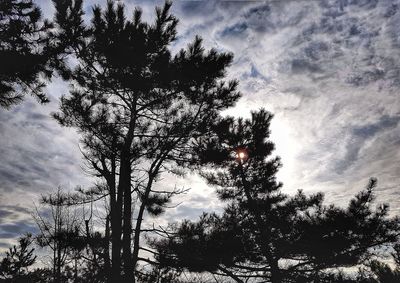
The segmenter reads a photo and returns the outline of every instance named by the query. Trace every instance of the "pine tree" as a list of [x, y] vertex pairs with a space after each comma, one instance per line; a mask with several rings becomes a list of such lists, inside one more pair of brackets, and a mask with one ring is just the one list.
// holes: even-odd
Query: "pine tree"
[[46, 21], [42, 21], [42, 16], [39, 7], [34, 4], [32, 0], [1, 0], [0, 5], [0, 106], [6, 108], [21, 101], [25, 93], [30, 93], [36, 97], [40, 102], [44, 103], [48, 102], [48, 98], [43, 94], [44, 80], [40, 77], [49, 78], [53, 72], [50, 66], [51, 51], [46, 47], [49, 39], [47, 33], [52, 26]]
[[276, 181], [275, 175], [280, 165], [279, 158], [270, 158], [274, 146], [269, 140], [269, 126], [272, 116], [264, 110], [252, 114], [250, 119], [242, 119], [224, 118], [213, 127], [215, 134], [212, 138], [199, 142], [198, 153], [203, 166], [201, 172], [211, 185], [216, 186], [219, 197], [228, 203], [222, 215], [208, 214], [203, 215], [198, 222], [184, 221], [167, 240], [156, 240], [151, 244], [158, 249], [157, 259], [166, 268], [186, 269], [197, 272], [206, 271], [218, 274], [223, 273], [238, 282], [244, 282], [248, 278], [259, 279], [263, 282], [315, 282], [329, 275], [329, 268], [350, 267], [363, 262], [367, 257], [371, 248], [383, 246], [395, 242], [399, 231], [398, 220], [387, 218], [388, 207], [384, 205], [379, 207], [374, 211], [372, 205], [374, 198], [373, 189], [376, 185], [376, 180], [372, 179], [366, 189], [355, 196], [346, 208], [323, 204], [323, 194], [307, 196], [301, 191], [291, 197], [280, 192], [281, 184]]
[[49, 216], [37, 209], [33, 217], [39, 229], [39, 234], [35, 237], [39, 247], [48, 248], [51, 253], [50, 258], [51, 259], [52, 275], [54, 282], [66, 282], [65, 273], [66, 264], [70, 259], [70, 254], [77, 249], [82, 250], [84, 246], [81, 244], [79, 232], [80, 220], [76, 211], [65, 205], [68, 196], [62, 192], [61, 188], [58, 188], [56, 192], [43, 197], [43, 202], [47, 207], [49, 214]]
[[27, 269], [35, 263], [36, 257], [33, 253], [35, 248], [30, 248], [33, 241], [31, 234], [28, 234], [18, 239], [18, 246], [14, 246], [7, 251], [5, 256], [2, 260], [0, 264], [0, 276], [8, 282], [27, 282], [28, 271]]
[[[153, 188], [162, 171], [173, 171], [175, 166], [182, 166], [191, 161], [196, 138], [206, 135], [209, 131], [209, 127], [223, 109], [233, 105], [240, 95], [236, 90], [237, 82], [224, 80], [226, 68], [232, 63], [232, 54], [219, 53], [215, 50], [205, 51], [198, 36], [189, 46], [173, 55], [169, 49], [176, 39], [176, 28], [178, 21], [169, 11], [172, 3], [166, 2], [165, 7], [156, 9], [156, 21], [152, 24], [142, 22], [140, 9], [136, 9], [131, 20], [126, 20], [124, 6], [109, 1], [104, 10], [99, 7], [94, 8], [91, 24], [87, 27], [82, 20], [82, 1], [71, 1], [55, 1], [59, 44], [69, 46], [64, 51], [77, 61], [76, 67], [69, 69], [63, 65], [58, 71], [73, 84], [70, 95], [62, 98], [60, 112], [53, 115], [63, 125], [76, 128], [82, 136], [81, 141], [84, 155], [94, 175], [104, 180], [103, 193], [109, 199], [111, 238], [111, 273], [110, 282], [135, 281], [134, 273], [138, 264], [143, 219], [146, 212], [156, 216], [164, 211], [165, 206], [178, 191], [158, 191]], [[136, 212], [132, 210], [132, 200], [138, 201]], [[135, 213], [135, 222], [132, 228], [132, 213]]]

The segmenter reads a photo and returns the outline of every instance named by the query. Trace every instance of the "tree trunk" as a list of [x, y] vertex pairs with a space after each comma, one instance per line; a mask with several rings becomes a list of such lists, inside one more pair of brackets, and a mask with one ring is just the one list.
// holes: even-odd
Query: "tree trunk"
[[110, 255], [109, 251], [110, 247], [110, 217], [111, 216], [107, 215], [106, 220], [105, 234], [104, 245], [104, 262], [105, 274], [107, 274], [107, 279], [110, 271]]
[[146, 206], [144, 202], [142, 202], [140, 207], [139, 210], [136, 223], [135, 229], [134, 242], [134, 246], [132, 256], [132, 260], [134, 267], [135, 268], [136, 268], [140, 244], [140, 231], [143, 218], [144, 211]]
[[[116, 190], [116, 156], [114, 155], [111, 159], [111, 174], [106, 178], [107, 182], [110, 192], [110, 212], [109, 216], [108, 223], [111, 229], [111, 267], [109, 267], [110, 273], [108, 277], [107, 283], [120, 282], [121, 280], [121, 245], [122, 223], [122, 193], [120, 188], [118, 185], [118, 193]], [[110, 231], [108, 231], [108, 239], [110, 239]], [[107, 233], [107, 226], [106, 228], [106, 235]]]
[[[141, 226], [143, 219], [144, 212], [146, 207], [146, 202], [149, 196], [154, 179], [155, 173], [156, 171], [157, 173], [161, 164], [161, 160], [155, 167], [153, 172], [149, 173], [149, 177], [145, 192], [140, 206], [136, 222], [133, 247], [132, 260], [133, 268], [136, 269], [138, 258], [140, 246], [140, 238]], [[132, 281], [135, 282], [135, 280]]]
[[60, 282], [61, 276], [61, 247], [62, 246], [58, 245], [57, 256], [57, 269], [56, 274], [57, 282]]
[[129, 129], [126, 136], [125, 143], [121, 152], [120, 159], [120, 171], [118, 187], [119, 193], [123, 194], [123, 204], [121, 202], [121, 208], [123, 206], [123, 234], [122, 249], [124, 274], [125, 282], [135, 282], [134, 273], [134, 266], [132, 260], [131, 242], [132, 226], [132, 207], [131, 184], [131, 175], [132, 171], [131, 166], [131, 147], [133, 142], [135, 129], [136, 118], [136, 101], [133, 102], [131, 117], [129, 125]]
[[74, 264], [74, 279], [76, 283], [78, 280], [78, 257], [75, 253]]
[[117, 282], [121, 282], [121, 237], [122, 229], [121, 225], [122, 217], [122, 194], [119, 193], [116, 201], [111, 203], [110, 222], [111, 226], [112, 254], [111, 276], [109, 278], [109, 283]]
[[56, 259], [57, 254], [56, 252], [57, 242], [54, 242], [53, 255], [53, 278], [56, 283], [57, 278], [56, 273], [56, 263], [57, 257]]
[[124, 162], [121, 162], [121, 166], [120, 185], [123, 189], [124, 194], [123, 209], [123, 239], [122, 243], [123, 255], [123, 265], [125, 282], [134, 282], [134, 267], [132, 262], [131, 249], [132, 220], [132, 207], [131, 184], [131, 174], [130, 161], [125, 155]]
[[282, 281], [281, 274], [278, 264], [278, 261], [274, 259], [270, 259], [269, 262], [269, 264], [271, 269], [271, 273], [270, 280], [271, 278], [271, 283], [279, 283]]

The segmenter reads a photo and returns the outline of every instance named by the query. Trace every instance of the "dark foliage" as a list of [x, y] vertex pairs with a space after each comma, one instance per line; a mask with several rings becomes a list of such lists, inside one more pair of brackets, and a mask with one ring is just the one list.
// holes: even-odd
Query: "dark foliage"
[[48, 32], [52, 26], [48, 21], [43, 21], [40, 9], [34, 4], [32, 0], [2, 0], [0, 3], [0, 100], [0, 106], [7, 108], [21, 101], [25, 93], [30, 93], [36, 97], [42, 103], [48, 102], [48, 98], [43, 94], [44, 78], [50, 78], [52, 71], [49, 62], [52, 52], [50, 53]]
[[[237, 81], [226, 80], [226, 71], [233, 59], [233, 54], [204, 49], [201, 38], [197, 37], [185, 48], [174, 53], [171, 48], [176, 40], [178, 20], [170, 13], [171, 2], [155, 9], [155, 22], [143, 22], [141, 9], [135, 9], [131, 18], [126, 17], [124, 5], [108, 1], [106, 7], [94, 6], [90, 23], [83, 20], [82, 0], [53, 0], [56, 11], [53, 24], [41, 20], [40, 9], [30, 0], [2, 0], [0, 6], [0, 106], [8, 107], [20, 101], [25, 93], [30, 92], [42, 102], [48, 102], [43, 93], [44, 79], [49, 79], [54, 69], [71, 85], [69, 94], [62, 97], [59, 112], [52, 114], [61, 125], [76, 128], [81, 136], [82, 151], [88, 166], [88, 173], [99, 179], [93, 188], [81, 189], [75, 194], [65, 194], [60, 191], [43, 198], [50, 216], [39, 213], [35, 216], [40, 232], [35, 242], [50, 251], [51, 267], [27, 270], [35, 261], [30, 236], [20, 239], [19, 245], [10, 249], [0, 264], [0, 277], [6, 282], [157, 282], [163, 283], [208, 282], [206, 274], [215, 282], [295, 282], [299, 283], [336, 282], [386, 283], [399, 281], [400, 246], [392, 245], [395, 267], [377, 260], [382, 248], [398, 241], [399, 220], [388, 216], [388, 207], [384, 205], [374, 208], [375, 178], [344, 207], [325, 204], [323, 194], [306, 195], [301, 191], [294, 195], [285, 195], [275, 176], [281, 164], [279, 158], [271, 156], [275, 146], [269, 139], [272, 114], [262, 109], [253, 113], [249, 119], [221, 117], [220, 113], [238, 100]], [[156, 185], [163, 172], [178, 174], [188, 168], [195, 169], [216, 189], [219, 197], [226, 205], [221, 214], [205, 213], [195, 222], [186, 220], [168, 227], [143, 227], [146, 215], [159, 216], [164, 212], [173, 197], [185, 190], [169, 189], [169, 184]], [[79, 217], [72, 208], [82, 208], [105, 199], [104, 233], [95, 229], [91, 218]], [[337, 269], [360, 267], [358, 275], [350, 276]], [[144, 236], [150, 246], [141, 242]], [[141, 252], [152, 254], [145, 258]]]
[[39, 246], [50, 251], [51, 275], [49, 280], [53, 282], [104, 282], [107, 275], [106, 272], [105, 264], [108, 253], [108, 239], [98, 231], [94, 231], [90, 215], [89, 219], [84, 219], [84, 215], [78, 212], [86, 209], [84, 205], [78, 208], [69, 205], [70, 195], [65, 193], [59, 188], [56, 192], [42, 197], [43, 207], [40, 213], [39, 208], [34, 216], [40, 232], [36, 237], [36, 241]]
[[[86, 26], [82, 19], [82, 1], [54, 1], [56, 8], [57, 35], [53, 48], [63, 50], [78, 62], [73, 67], [63, 63], [57, 66], [60, 73], [73, 84], [69, 95], [62, 98], [60, 109], [54, 116], [62, 125], [77, 128], [82, 137], [82, 149], [92, 174], [100, 178], [105, 188], [103, 196], [109, 200], [111, 237], [111, 275], [114, 281], [135, 281], [134, 272], [139, 260], [140, 240], [143, 219], [146, 212], [154, 216], [162, 214], [170, 199], [180, 191], [157, 191], [152, 188], [163, 171], [171, 171], [177, 166], [184, 166], [192, 160], [195, 139], [209, 134], [209, 127], [223, 109], [233, 105], [240, 95], [236, 90], [237, 82], [224, 80], [226, 69], [232, 62], [232, 55], [214, 50], [205, 51], [200, 38], [196, 37], [188, 47], [174, 54], [169, 50], [176, 39], [177, 20], [170, 12], [171, 3], [166, 2], [164, 7], [156, 9], [155, 23], [149, 24], [142, 21], [140, 8], [135, 10], [131, 19], [127, 19], [124, 7], [120, 4], [116, 5], [110, 1], [105, 9], [94, 7], [92, 21]], [[136, 221], [132, 221], [132, 197], [138, 200]]]
[[19, 241], [18, 246], [14, 246], [7, 251], [5, 256], [2, 260], [0, 266], [0, 278], [7, 282], [28, 282], [29, 275], [28, 268], [35, 263], [36, 257], [33, 253], [35, 248], [30, 248], [33, 241], [32, 235], [28, 234], [20, 238]]
[[252, 118], [247, 120], [227, 118], [220, 121], [215, 127], [216, 135], [207, 141], [200, 143], [199, 153], [206, 167], [201, 173], [213, 185], [217, 186], [220, 198], [229, 202], [222, 215], [203, 215], [197, 223], [185, 221], [175, 231], [175, 235], [166, 240], [152, 242], [159, 252], [158, 259], [163, 265], [194, 271], [208, 271], [216, 273], [224, 273], [239, 283], [250, 277], [273, 282], [314, 282], [329, 275], [329, 270], [333, 268], [354, 266], [365, 262], [373, 248], [381, 247], [395, 242], [399, 233], [398, 220], [387, 218], [388, 207], [383, 205], [374, 210], [373, 205], [374, 196], [373, 189], [376, 185], [376, 180], [372, 178], [366, 189], [354, 197], [346, 208], [323, 204], [323, 194], [307, 196], [300, 191], [294, 196], [285, 195], [280, 190], [280, 184], [276, 182], [275, 175], [279, 166], [279, 159], [269, 157], [274, 147], [268, 140], [271, 115], [267, 111], [262, 110], [252, 114]]

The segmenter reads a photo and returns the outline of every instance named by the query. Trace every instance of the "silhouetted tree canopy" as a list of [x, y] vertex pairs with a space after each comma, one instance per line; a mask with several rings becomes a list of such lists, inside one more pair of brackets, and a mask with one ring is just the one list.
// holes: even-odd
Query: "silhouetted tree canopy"
[[[294, 194], [284, 194], [276, 176], [281, 164], [279, 158], [273, 156], [274, 145], [269, 139], [272, 114], [263, 109], [253, 112], [248, 119], [223, 116], [221, 112], [234, 105], [240, 97], [237, 80], [227, 80], [226, 73], [233, 60], [233, 54], [204, 48], [201, 38], [197, 36], [183, 49], [175, 50], [178, 20], [171, 12], [171, 1], [155, 9], [154, 22], [144, 22], [139, 8], [128, 14], [121, 2], [107, 1], [106, 7], [94, 6], [89, 20], [84, 19], [83, 0], [53, 0], [55, 11], [53, 23], [42, 20], [41, 12], [32, 0], [0, 0], [0, 106], [6, 108], [20, 101], [25, 93], [31, 93], [42, 102], [48, 101], [43, 92], [44, 82], [56, 72], [70, 85], [69, 92], [61, 97], [59, 110], [52, 115], [63, 126], [76, 129], [81, 137], [80, 148], [86, 162], [86, 172], [96, 178], [93, 186], [67, 194], [59, 190], [42, 198], [45, 210], [37, 210], [34, 216], [39, 230], [39, 235], [20, 238], [19, 245], [8, 250], [0, 265], [0, 282], [123, 282], [158, 283], [242, 282], [303, 283], [332, 282], [391, 283], [400, 281], [399, 219], [388, 217], [388, 205], [374, 206], [376, 179], [371, 179], [367, 187], [352, 198], [347, 205], [327, 204], [322, 193], [307, 195], [301, 190]], [[157, 217], [166, 211], [173, 197], [187, 191], [175, 188], [161, 179], [164, 173], [181, 175], [188, 170], [195, 170], [213, 187], [224, 206], [221, 213], [203, 213], [197, 221], [185, 220], [165, 227], [148, 225], [146, 216]], [[38, 246], [48, 251], [48, 266], [33, 269], [36, 257], [31, 246], [33, 238]], [[392, 253], [393, 265], [380, 260], [384, 246]], [[76, 212], [84, 210], [90, 206], [90, 218]], [[93, 207], [99, 203], [103, 206], [95, 217]], [[353, 274], [347, 274], [345, 268], [352, 268]]]
[[27, 268], [31, 266], [35, 263], [37, 257], [33, 253], [35, 249], [30, 247], [33, 241], [32, 234], [28, 234], [18, 239], [18, 246], [14, 246], [7, 251], [5, 255], [0, 264], [0, 278], [8, 282], [28, 282], [29, 273]]
[[[48, 279], [52, 282], [104, 282], [107, 275], [106, 261], [108, 254], [108, 239], [98, 231], [93, 230], [93, 223], [90, 216], [89, 219], [85, 219], [85, 206], [73, 207], [69, 205], [70, 195], [58, 188], [56, 192], [43, 196], [42, 201], [43, 206], [41, 210], [37, 209], [34, 218], [39, 229], [39, 233], [36, 237], [36, 242], [39, 247], [47, 249], [50, 253], [48, 257], [50, 258], [51, 271]], [[90, 215], [92, 215], [92, 209]]]
[[202, 174], [210, 184], [216, 186], [219, 197], [228, 203], [221, 215], [209, 214], [203, 215], [198, 222], [185, 221], [177, 227], [169, 239], [154, 241], [153, 246], [157, 247], [158, 254], [157, 258], [165, 267], [172, 266], [198, 272], [205, 271], [216, 273], [224, 273], [238, 282], [245, 282], [245, 278], [259, 278], [262, 282], [314, 282], [332, 268], [356, 266], [366, 261], [373, 249], [396, 242], [399, 231], [398, 220], [387, 218], [388, 209], [386, 205], [379, 206], [375, 211], [373, 207], [375, 179], [371, 179], [366, 189], [357, 194], [346, 207], [324, 204], [322, 193], [306, 196], [301, 190], [293, 196], [283, 194], [280, 189], [281, 184], [276, 181], [275, 175], [280, 165], [279, 159], [270, 157], [274, 145], [268, 140], [271, 116], [267, 111], [263, 110], [253, 113], [250, 119], [242, 119], [224, 118], [216, 125], [214, 137], [202, 142], [198, 150], [205, 166], [202, 170]]
[[[83, 152], [92, 174], [100, 178], [104, 185], [104, 196], [109, 199], [112, 256], [111, 265], [112, 281], [135, 281], [134, 273], [139, 260], [140, 240], [143, 219], [145, 212], [155, 216], [161, 214], [172, 197], [181, 191], [158, 191], [152, 188], [163, 171], [173, 172], [176, 166], [184, 166], [192, 161], [197, 139], [208, 134], [210, 127], [221, 111], [234, 104], [239, 97], [237, 82], [225, 80], [226, 69], [232, 62], [232, 54], [219, 52], [213, 49], [206, 51], [200, 38], [196, 37], [188, 47], [173, 54], [170, 49], [176, 38], [176, 28], [178, 21], [170, 12], [171, 3], [167, 2], [162, 8], [156, 8], [156, 20], [150, 24], [143, 22], [141, 9], [135, 10], [131, 19], [126, 18], [123, 5], [109, 2], [106, 8], [94, 7], [92, 21], [86, 26], [82, 19], [82, 1], [54, 1], [56, 7], [57, 37], [54, 49], [64, 49], [67, 54], [76, 60], [76, 65], [61, 64], [58, 71], [73, 84], [69, 95], [61, 98], [60, 111], [53, 115], [62, 125], [77, 128], [80, 134]], [[138, 210], [132, 211], [132, 193]], [[132, 221], [133, 212], [137, 220]], [[123, 273], [119, 270], [123, 265]]]
[[48, 32], [52, 25], [47, 21], [43, 21], [41, 12], [38, 6], [34, 4], [32, 0], [2, 0], [0, 3], [0, 100], [0, 106], [7, 108], [21, 101], [23, 97], [26, 93], [30, 93], [36, 97], [42, 103], [48, 102], [48, 98], [44, 94], [42, 89], [44, 86], [43, 78], [49, 78], [52, 73], [52, 69], [49, 63], [51, 53], [48, 44]]

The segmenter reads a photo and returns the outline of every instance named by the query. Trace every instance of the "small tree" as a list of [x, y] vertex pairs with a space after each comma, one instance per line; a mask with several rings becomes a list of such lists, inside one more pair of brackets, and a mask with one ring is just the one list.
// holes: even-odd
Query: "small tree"
[[21, 282], [27, 280], [28, 272], [28, 268], [35, 263], [36, 257], [33, 253], [35, 248], [30, 248], [33, 241], [32, 234], [28, 234], [22, 237], [18, 241], [18, 246], [15, 245], [6, 252], [6, 256], [2, 260], [0, 264], [0, 275], [3, 279], [7, 279], [8, 282]]
[[33, 216], [38, 226], [40, 233], [36, 236], [37, 242], [41, 247], [50, 249], [52, 253], [51, 262], [53, 274], [53, 278], [55, 282], [62, 282], [65, 280], [62, 273], [72, 254], [77, 250], [82, 250], [85, 246], [85, 244], [81, 244], [81, 240], [79, 228], [81, 226], [77, 212], [66, 205], [68, 197], [58, 188], [55, 193], [43, 198], [43, 203], [47, 205], [47, 209], [41, 212], [37, 209], [35, 214]]

